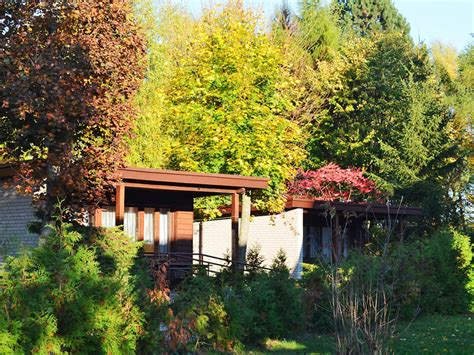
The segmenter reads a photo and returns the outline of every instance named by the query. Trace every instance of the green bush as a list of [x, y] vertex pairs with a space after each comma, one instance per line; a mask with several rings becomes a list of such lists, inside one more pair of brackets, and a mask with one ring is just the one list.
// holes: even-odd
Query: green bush
[[285, 263], [287, 258], [281, 249], [273, 261], [270, 271], [265, 272], [258, 268], [264, 260], [258, 256], [258, 249], [249, 250], [247, 263], [254, 265], [246, 275], [240, 288], [235, 288], [235, 294], [232, 307], [229, 306], [229, 301], [225, 302], [228, 306], [230, 316], [234, 323], [234, 327], [241, 330], [239, 338], [243, 343], [261, 343], [267, 338], [282, 338], [293, 334], [304, 326], [303, 291], [297, 284], [296, 280], [290, 277], [290, 273]]
[[419, 313], [455, 315], [473, 310], [474, 282], [474, 273], [472, 263], [473, 254], [470, 238], [452, 229], [445, 229], [436, 232], [429, 238], [422, 240], [417, 240], [402, 246], [397, 246], [392, 252], [390, 257], [397, 265], [398, 278], [395, 287], [395, 295], [396, 307], [399, 311], [402, 318], [411, 319]]
[[327, 272], [321, 265], [308, 263], [304, 263], [301, 284], [304, 290], [304, 307], [307, 326], [313, 328], [318, 331], [326, 332], [332, 330], [333, 326], [331, 319], [330, 302], [331, 290], [330, 281]]
[[394, 288], [396, 307], [403, 319], [411, 319], [419, 313], [455, 315], [473, 310], [474, 282], [474, 273], [472, 263], [473, 254], [470, 238], [453, 229], [445, 229], [434, 233], [430, 238], [422, 240], [416, 240], [404, 245], [395, 247], [390, 256], [397, 268], [397, 281]]
[[285, 257], [282, 250], [274, 261], [271, 270], [267, 272], [259, 268], [263, 260], [258, 254], [258, 250], [249, 250], [248, 255], [252, 266], [248, 272], [244, 274], [229, 267], [218, 277], [209, 276], [202, 270], [182, 283], [173, 305], [173, 309], [176, 316], [186, 320], [189, 329], [192, 334], [191, 343], [187, 345], [187, 350], [212, 349], [228, 351], [237, 347], [242, 343], [261, 343], [267, 338], [281, 338], [298, 331], [304, 324], [304, 311], [302, 301], [302, 290], [290, 276], [289, 271], [285, 265]]
[[4, 288], [1, 294], [0, 341], [0, 349], [1, 353], [16, 352], [60, 353], [65, 352], [98, 353], [135, 353], [137, 341], [142, 333], [142, 313], [136, 305], [130, 272], [140, 245], [131, 241], [125, 234], [117, 229], [78, 228], [57, 221], [57, 227], [51, 227], [51, 233], [43, 240], [40, 246], [17, 258], [9, 258], [4, 269]]
[[421, 307], [422, 311], [429, 313], [451, 314], [464, 313], [470, 309], [473, 310], [474, 283], [474, 274], [472, 262], [473, 255], [472, 246], [468, 237], [457, 231], [448, 229], [437, 232], [423, 244], [419, 274], [419, 280], [421, 291]]
[[229, 326], [230, 320], [225, 308], [222, 297], [222, 293], [218, 288], [215, 278], [207, 275], [204, 269], [200, 269], [196, 275], [188, 277], [180, 286], [173, 304], [173, 310], [177, 317], [184, 320], [192, 336], [192, 344], [183, 344], [185, 349], [177, 349], [180, 350], [210, 348], [223, 351], [230, 350], [233, 346], [233, 341], [235, 337]]

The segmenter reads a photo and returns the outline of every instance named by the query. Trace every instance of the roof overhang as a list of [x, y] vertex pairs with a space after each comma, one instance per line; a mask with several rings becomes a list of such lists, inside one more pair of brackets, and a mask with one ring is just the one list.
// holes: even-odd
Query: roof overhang
[[286, 205], [286, 209], [297, 208], [301, 208], [307, 210], [312, 210], [319, 211], [333, 208], [338, 212], [351, 212], [366, 213], [378, 215], [413, 216], [419, 216], [423, 215], [422, 209], [417, 207], [400, 205], [388, 205], [379, 203], [365, 202], [358, 203], [356, 202], [339, 202], [316, 200], [306, 198], [288, 197]]
[[180, 171], [128, 167], [119, 170], [122, 182], [126, 187], [173, 191], [185, 191], [206, 194], [226, 194], [246, 190], [264, 189], [268, 188], [268, 178], [223, 174], [200, 173]]
[[[196, 192], [204, 195], [221, 194], [227, 194], [247, 190], [266, 189], [268, 186], [269, 178], [223, 174], [200, 173], [192, 172], [128, 167], [120, 169], [118, 172], [125, 187], [136, 188], [141, 188], [157, 190], [178, 191]], [[0, 165], [0, 179], [7, 179], [14, 176], [15, 170], [12, 164], [5, 163]]]

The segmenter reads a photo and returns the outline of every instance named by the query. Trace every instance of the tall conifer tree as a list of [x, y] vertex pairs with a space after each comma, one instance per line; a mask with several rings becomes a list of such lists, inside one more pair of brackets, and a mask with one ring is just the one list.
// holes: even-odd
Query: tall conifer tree
[[336, 0], [340, 8], [340, 13], [341, 19], [345, 25], [356, 33], [363, 36], [369, 35], [375, 32], [386, 31], [400, 31], [409, 35], [409, 26], [406, 20], [398, 11], [391, 0]]

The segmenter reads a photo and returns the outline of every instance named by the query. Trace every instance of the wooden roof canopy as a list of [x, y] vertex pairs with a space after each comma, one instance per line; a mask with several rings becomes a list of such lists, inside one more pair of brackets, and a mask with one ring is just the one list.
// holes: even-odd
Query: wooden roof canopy
[[268, 188], [268, 178], [223, 174], [202, 173], [144, 168], [139, 168], [129, 167], [118, 170], [122, 180], [122, 184], [126, 187], [151, 189], [173, 191], [181, 191], [194, 192], [202, 194], [230, 194], [245, 190], [264, 189]]
[[302, 208], [306, 210], [326, 210], [330, 207], [334, 207], [337, 212], [352, 212], [365, 213], [377, 215], [407, 216], [420, 216], [424, 214], [421, 208], [417, 207], [401, 205], [393, 205], [389, 207], [385, 204], [370, 202], [336, 202], [317, 200], [307, 198], [289, 197], [285, 207], [289, 209], [294, 208]]
[[[119, 175], [122, 180], [122, 184], [126, 187], [173, 191], [180, 191], [197, 192], [205, 194], [210, 194], [231, 193], [240, 192], [244, 189], [248, 190], [263, 189], [268, 188], [269, 178], [222, 174], [200, 173], [192, 172], [142, 168], [128, 167], [119, 169]], [[0, 164], [0, 179], [13, 177], [15, 172], [12, 164]]]

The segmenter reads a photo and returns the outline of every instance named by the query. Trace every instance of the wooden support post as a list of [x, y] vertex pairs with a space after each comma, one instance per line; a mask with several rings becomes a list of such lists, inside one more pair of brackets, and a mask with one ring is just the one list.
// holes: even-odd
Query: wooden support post
[[95, 227], [101, 227], [102, 225], [102, 209], [100, 208], [96, 208], [94, 212], [94, 223], [93, 223]]
[[[232, 238], [231, 257], [232, 261], [235, 262], [239, 260], [239, 203], [239, 193], [232, 193], [231, 216]], [[233, 264], [234, 267], [238, 264]]]
[[241, 221], [238, 244], [239, 248], [239, 257], [240, 265], [243, 269], [243, 265], [246, 261], [247, 242], [248, 238], [250, 225], [251, 203], [251, 199], [247, 194], [243, 193], [242, 196], [242, 202]]
[[123, 225], [124, 221], [125, 205], [125, 185], [123, 184], [118, 184], [116, 187], [116, 211], [115, 209], [116, 217], [116, 226], [118, 226]]
[[144, 239], [144, 228], [145, 212], [141, 210], [137, 212], [137, 241], [143, 241]]
[[160, 241], [160, 214], [159, 210], [154, 212], [154, 231], [153, 235], [154, 237], [154, 251], [155, 255], [158, 255], [160, 251], [159, 245]]
[[405, 218], [401, 217], [398, 223], [398, 234], [400, 242], [401, 243], [403, 244], [404, 240], [404, 236], [406, 227], [406, 222]]
[[337, 212], [331, 220], [332, 224], [332, 261], [334, 264], [338, 262], [339, 252], [340, 229], [339, 222], [339, 216]]

